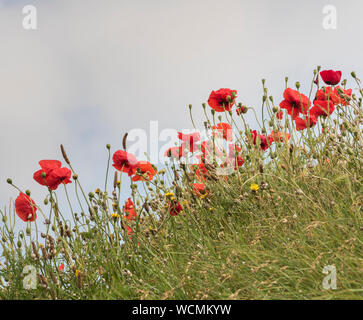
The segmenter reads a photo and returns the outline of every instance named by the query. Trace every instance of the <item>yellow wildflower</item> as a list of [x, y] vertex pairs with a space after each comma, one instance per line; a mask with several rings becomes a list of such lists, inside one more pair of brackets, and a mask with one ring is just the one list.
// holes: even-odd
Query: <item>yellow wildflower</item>
[[111, 216], [111, 217], [116, 219], [121, 217], [120, 216], [120, 215], [116, 213], [113, 213]]
[[259, 185], [254, 183], [252, 185], [251, 183], [250, 189], [255, 192], [259, 190]]
[[77, 269], [75, 272], [76, 277], [78, 277], [78, 276], [81, 271]]

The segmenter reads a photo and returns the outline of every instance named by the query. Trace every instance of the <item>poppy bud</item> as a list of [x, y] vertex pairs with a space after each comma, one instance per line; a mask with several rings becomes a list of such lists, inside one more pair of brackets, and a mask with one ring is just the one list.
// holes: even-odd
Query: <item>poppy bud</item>
[[265, 84], [265, 79], [262, 79], [262, 83], [264, 87]]
[[317, 71], [319, 72], [321, 70], [321, 66], [317, 66]]
[[189, 108], [191, 111], [192, 107], [192, 104], [189, 104]]
[[47, 205], [49, 201], [48, 201], [47, 197], [45, 200], [44, 198], [44, 205]]
[[12, 184], [12, 179], [8, 178], [7, 181], [8, 184]]
[[278, 110], [278, 109], [275, 105], [272, 109], [275, 114]]
[[31, 229], [30, 228], [26, 228], [26, 235], [29, 236], [30, 236], [31, 233]]
[[73, 177], [74, 180], [77, 180], [78, 179], [78, 175], [76, 174], [74, 174]]
[[351, 76], [355, 79], [356, 79], [356, 74], [353, 70], [353, 72], [351, 72]]
[[214, 115], [215, 115], [215, 110], [213, 109], [211, 109], [211, 114]]
[[25, 192], [29, 197], [31, 194], [30, 190], [26, 190]]
[[269, 96], [269, 100], [273, 103], [273, 97], [271, 96]]
[[206, 104], [204, 103], [202, 103], [202, 107], [205, 109], [206, 108]]
[[109, 151], [111, 147], [110, 144], [107, 144], [106, 147]]
[[301, 88], [300, 87], [300, 82], [296, 82], [296, 84], [295, 84], [297, 89]]

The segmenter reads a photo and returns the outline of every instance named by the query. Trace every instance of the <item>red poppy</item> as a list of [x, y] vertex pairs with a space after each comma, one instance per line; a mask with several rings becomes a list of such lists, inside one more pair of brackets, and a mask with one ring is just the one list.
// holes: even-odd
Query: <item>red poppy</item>
[[243, 114], [246, 113], [247, 109], [245, 106], [241, 106], [237, 108], [236, 111], [237, 115]]
[[135, 171], [135, 167], [137, 163], [137, 161], [136, 157], [132, 154], [122, 150], [118, 150], [114, 153], [113, 158], [113, 166], [116, 170], [127, 173], [129, 176], [133, 175]]
[[171, 157], [169, 158], [179, 159], [183, 156], [185, 156], [185, 151], [183, 155], [184, 147], [183, 149], [180, 145], [179, 147], [171, 147], [166, 150], [164, 154], [165, 157]]
[[316, 96], [314, 101], [315, 103], [315, 100], [327, 100], [332, 101], [334, 105], [340, 104], [341, 102], [341, 100], [337, 91], [337, 88], [332, 89], [331, 87], [323, 87], [323, 88], [317, 91]]
[[37, 217], [36, 211], [37, 211], [36, 205], [34, 201], [27, 195], [21, 192], [20, 192], [19, 196], [16, 198], [15, 203], [15, 210], [20, 219], [21, 219], [26, 222], [29, 221], [35, 221]]
[[300, 113], [304, 113], [305, 114], [311, 105], [311, 103], [308, 97], [301, 93], [296, 90], [290, 89], [292, 88], [286, 88], [283, 94], [284, 100], [280, 103], [280, 107], [287, 110], [289, 115], [291, 115], [294, 120]]
[[236, 90], [226, 89], [228, 88], [223, 88], [216, 91], [212, 91], [209, 97], [208, 102], [209, 106], [216, 111], [219, 112], [229, 111], [232, 107], [234, 105], [237, 92]]
[[314, 106], [311, 108], [309, 112], [316, 117], [321, 116], [325, 117], [333, 113], [334, 109], [335, 109], [334, 105], [332, 101], [322, 100], [315, 100], [314, 102]]
[[308, 115], [303, 119], [299, 117], [295, 118], [296, 130], [298, 130], [298, 131], [306, 129], [307, 127], [311, 127], [315, 125], [317, 121], [317, 119], [314, 114], [309, 114], [311, 115]]
[[170, 204], [170, 209], [169, 214], [172, 216], [176, 216], [182, 211], [182, 207], [179, 202], [175, 201], [172, 201]]
[[271, 137], [273, 141], [278, 141], [285, 142], [283, 141], [288, 142], [290, 140], [291, 136], [289, 133], [277, 132], [275, 132], [272, 130], [269, 136], [270, 137]]
[[322, 79], [326, 84], [331, 85], [335, 85], [339, 83], [341, 79], [342, 73], [341, 71], [327, 70], [325, 70], [320, 72]]
[[[147, 180], [151, 181], [157, 172], [157, 171], [153, 166], [152, 164], [146, 161], [140, 161], [135, 165], [134, 170], [135, 175], [132, 177], [132, 181], [143, 181]], [[135, 173], [139, 173], [143, 175], [143, 176], [141, 176]], [[145, 179], [144, 175], [146, 175], [146, 177]]]
[[214, 130], [213, 134], [219, 134], [227, 141], [231, 141], [233, 140], [233, 136], [232, 127], [227, 123], [219, 123], [211, 128]]
[[58, 268], [59, 271], [63, 271], [64, 269], [64, 264], [60, 264]]
[[280, 120], [284, 119], [283, 118], [283, 112], [281, 111], [276, 113], [276, 118]]
[[71, 183], [71, 170], [65, 167], [61, 168], [61, 162], [57, 160], [43, 160], [38, 163], [42, 169], [35, 172], [33, 176], [34, 180], [40, 184], [48, 187], [52, 190], [56, 190], [61, 183], [66, 184]]
[[200, 134], [199, 132], [195, 132], [190, 134], [183, 134], [182, 132], [178, 132], [178, 138], [183, 142], [181, 146], [181, 150], [183, 155], [186, 151], [194, 152], [198, 147], [196, 144], [199, 140], [200, 142]]
[[200, 162], [202, 163], [191, 165], [190, 167], [193, 172], [195, 172], [196, 176], [201, 180], [204, 180], [210, 176], [210, 173], [203, 162]]
[[124, 211], [127, 215], [124, 217], [131, 221], [133, 221], [135, 218], [136, 217], [135, 212], [135, 207], [133, 202], [130, 197], [125, 203], [124, 207]]
[[251, 136], [253, 140], [253, 144], [256, 145], [257, 136], [259, 137], [260, 141], [260, 146], [263, 151], [267, 150], [273, 141], [272, 137], [270, 136], [266, 137], [265, 135], [257, 134], [257, 132], [258, 131], [254, 130], [251, 132]]
[[230, 144], [229, 147], [229, 162], [232, 162], [234, 165], [236, 170], [237, 168], [237, 167], [241, 166], [244, 164], [244, 160], [239, 154], [242, 150], [238, 145], [234, 144]]
[[[336, 93], [339, 97], [339, 103], [344, 106], [346, 106], [348, 104], [352, 94], [352, 89], [346, 89], [348, 90], [343, 89], [338, 86], [337, 86], [333, 89], [335, 89]], [[339, 91], [342, 91], [341, 95], [340, 93], [339, 95]], [[342, 94], [342, 98], [341, 96]]]
[[205, 184], [201, 183], [194, 183], [193, 185], [192, 183], [193, 191], [198, 197], [203, 197], [208, 195], [209, 193], [207, 189], [206, 188]]

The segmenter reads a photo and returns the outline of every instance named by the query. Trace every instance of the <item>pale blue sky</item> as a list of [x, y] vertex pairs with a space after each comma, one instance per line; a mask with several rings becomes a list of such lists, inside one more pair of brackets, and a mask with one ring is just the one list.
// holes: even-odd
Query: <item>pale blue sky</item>
[[[313, 68], [318, 64], [324, 68], [341, 69], [345, 78], [353, 70], [362, 76], [363, 70], [361, 59], [363, 45], [360, 39], [363, 29], [363, 0], [304, 1], [292, 0], [259, 1], [171, 0], [106, 0], [42, 0], [34, 1], [0, 0], [0, 109], [0, 207], [6, 205], [9, 198], [17, 195], [4, 181], [10, 176], [22, 188], [32, 190], [34, 199], [41, 203], [47, 191], [32, 180], [33, 172], [37, 170], [39, 159], [60, 158], [59, 144], [64, 143], [87, 191], [103, 185], [106, 160], [105, 144], [110, 143], [114, 149], [121, 147], [122, 133], [134, 128], [148, 128], [150, 120], [157, 120], [160, 128], [186, 129], [191, 127], [187, 105], [194, 104], [196, 122], [203, 123], [201, 103], [206, 101], [211, 90], [226, 87], [238, 90], [238, 100], [259, 110], [261, 98], [261, 78], [266, 78], [268, 86], [277, 103], [281, 101], [285, 75], [289, 76], [292, 84], [300, 80], [303, 90], [308, 92]], [[38, 31], [27, 31], [22, 28], [22, 6], [32, 4], [38, 8]], [[337, 30], [326, 30], [322, 27], [323, 7], [328, 4], [337, 6]], [[253, 125], [252, 115], [248, 115], [248, 122]]]

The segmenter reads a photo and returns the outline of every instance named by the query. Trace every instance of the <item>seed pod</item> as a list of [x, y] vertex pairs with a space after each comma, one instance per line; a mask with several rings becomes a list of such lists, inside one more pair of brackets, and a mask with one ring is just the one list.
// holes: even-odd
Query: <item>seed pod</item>
[[127, 141], [128, 133], [125, 133], [125, 136], [124, 134], [122, 142], [123, 148], [126, 152], [126, 147], [127, 147], [126, 143]]
[[60, 146], [62, 155], [65, 161], [68, 165], [70, 165], [70, 161], [68, 157], [62, 144]]

